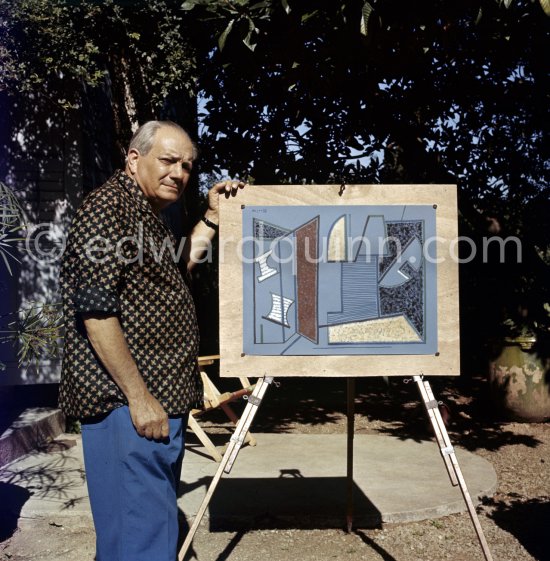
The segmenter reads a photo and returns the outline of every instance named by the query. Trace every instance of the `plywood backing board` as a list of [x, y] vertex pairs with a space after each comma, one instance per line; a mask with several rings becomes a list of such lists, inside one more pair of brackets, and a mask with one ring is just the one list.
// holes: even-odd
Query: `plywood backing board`
[[[344, 189], [339, 185], [275, 185], [271, 186], [249, 186], [235, 197], [220, 197], [219, 291], [220, 303], [220, 375], [226, 377], [255, 376], [326, 376], [333, 377], [366, 376], [459, 375], [459, 328], [457, 238], [457, 194], [455, 185], [346, 185]], [[355, 205], [371, 206], [398, 205], [426, 205], [436, 209], [436, 239], [433, 243], [437, 249], [437, 351], [429, 354], [370, 354], [307, 356], [264, 356], [243, 353], [243, 266], [242, 262], [243, 206], [288, 206], [331, 207]]]

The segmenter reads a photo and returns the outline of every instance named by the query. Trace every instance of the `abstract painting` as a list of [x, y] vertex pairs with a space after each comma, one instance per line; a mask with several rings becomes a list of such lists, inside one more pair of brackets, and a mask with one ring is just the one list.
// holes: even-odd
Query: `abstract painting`
[[459, 324], [457, 187], [453, 185], [394, 185], [333, 184], [329, 185], [256, 185], [245, 188], [234, 197], [220, 197], [220, 222], [218, 243], [220, 342], [220, 376], [225, 377], [298, 377], [455, 376], [460, 374], [460, 337]]
[[279, 355], [284, 356], [339, 355], [434, 354], [438, 351], [437, 328], [437, 293], [436, 246], [430, 242], [436, 238], [436, 205], [262, 206], [242, 205], [243, 355]]

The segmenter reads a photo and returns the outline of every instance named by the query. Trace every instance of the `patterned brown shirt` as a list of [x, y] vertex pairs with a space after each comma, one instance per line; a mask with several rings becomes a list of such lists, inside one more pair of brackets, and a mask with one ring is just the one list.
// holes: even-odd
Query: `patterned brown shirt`
[[59, 399], [61, 407], [66, 414], [80, 419], [105, 413], [127, 403], [125, 396], [97, 358], [86, 335], [81, 313], [96, 312], [118, 316], [130, 351], [149, 390], [161, 403], [169, 415], [184, 414], [192, 408], [202, 406], [203, 390], [197, 364], [199, 338], [194, 305], [190, 292], [178, 268], [170, 248], [178, 249], [172, 234], [155, 214], [139, 186], [122, 171], [117, 171], [104, 185], [91, 192], [78, 210], [71, 227], [61, 269], [61, 283], [65, 321], [65, 340]]

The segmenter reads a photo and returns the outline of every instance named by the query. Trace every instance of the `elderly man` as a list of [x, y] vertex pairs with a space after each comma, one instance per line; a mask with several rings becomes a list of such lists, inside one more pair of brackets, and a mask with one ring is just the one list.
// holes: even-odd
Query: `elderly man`
[[[91, 192], [76, 213], [70, 232], [61, 272], [66, 331], [59, 404], [66, 414], [80, 419], [88, 487], [97, 538], [96, 561], [175, 561], [178, 533], [176, 497], [184, 448], [184, 438], [189, 409], [202, 405], [203, 392], [197, 367], [198, 333], [194, 306], [190, 292], [173, 256], [178, 250], [176, 242], [160, 216], [160, 211], [180, 198], [188, 182], [197, 151], [188, 134], [175, 123], [151, 121], [139, 128], [130, 142], [125, 171], [119, 170], [102, 186]], [[217, 230], [219, 194], [234, 195], [245, 184], [237, 181], [225, 181], [215, 185], [208, 194], [208, 209], [185, 242], [182, 257], [189, 271], [208, 247]]]

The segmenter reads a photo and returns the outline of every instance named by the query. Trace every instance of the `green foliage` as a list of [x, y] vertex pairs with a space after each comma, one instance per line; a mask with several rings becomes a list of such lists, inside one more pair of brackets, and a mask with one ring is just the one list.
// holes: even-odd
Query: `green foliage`
[[[170, 0], [139, 1], [130, 3], [122, 0], [83, 0], [75, 3], [65, 0], [0, 0], [0, 28], [5, 41], [0, 50], [0, 89], [16, 94], [23, 92], [41, 92], [66, 109], [79, 107], [82, 84], [88, 87], [104, 87], [111, 82], [116, 107], [123, 111], [135, 110], [148, 116], [161, 108], [167, 97], [176, 93], [194, 94], [195, 55], [192, 48], [186, 40], [186, 27], [178, 4]], [[117, 91], [117, 84], [122, 79], [126, 81]], [[117, 115], [122, 121], [127, 116]]]
[[540, 0], [540, 3], [542, 8], [547, 16], [550, 16], [550, 0]]
[[[547, 72], [544, 55], [547, 49], [549, 0], [483, 0], [412, 2], [405, 0], [222, 0], [153, 1], [94, 0], [0, 0], [0, 30], [6, 39], [0, 50], [0, 87], [12, 92], [41, 91], [68, 109], [79, 104], [82, 86], [108, 88], [120, 138], [127, 142], [131, 124], [157, 116], [166, 105], [203, 91], [204, 100], [201, 166], [206, 170], [228, 170], [230, 174], [254, 178], [256, 183], [459, 183], [462, 234], [475, 236], [486, 233], [485, 216], [497, 216], [507, 235], [517, 235], [538, 255], [549, 255], [548, 150], [544, 142], [549, 102], [543, 86]], [[463, 285], [471, 309], [481, 308], [498, 273], [467, 269]], [[540, 277], [521, 270], [513, 272], [514, 283], [530, 290]]]
[[256, 47], [260, 32], [257, 26], [257, 22], [268, 22], [279, 5], [288, 15], [290, 8], [287, 1], [275, 2], [269, 0], [257, 2], [245, 0], [238, 0], [219, 2], [211, 0], [186, 0], [182, 6], [182, 10], [189, 11], [199, 8], [206, 19], [224, 30], [219, 33], [218, 42], [218, 49], [222, 51], [230, 34], [235, 33], [249, 50], [254, 51]]
[[[200, 85], [206, 96], [204, 155], [208, 168], [217, 164], [235, 174], [251, 174], [260, 182], [392, 181], [459, 182], [463, 194], [481, 210], [501, 211], [513, 200], [534, 200], [541, 195], [541, 177], [545, 174], [542, 138], [546, 99], [540, 85], [544, 72], [541, 56], [548, 22], [537, 4], [519, 1], [506, 4], [493, 0], [453, 3], [441, 1], [419, 4], [395, 0], [384, 2], [292, 2], [288, 13], [280, 2], [231, 4], [204, 0], [185, 4], [204, 20], [197, 32], [203, 37], [218, 36], [223, 51], [215, 53], [205, 45]], [[243, 48], [243, 29], [236, 29], [236, 15], [253, 20], [258, 39], [254, 52]]]
[[[48, 304], [34, 302], [27, 308], [19, 310], [17, 320], [9, 322], [6, 327], [0, 330], [0, 344], [11, 343], [17, 350], [18, 363], [20, 367], [27, 366], [33, 366], [38, 369], [40, 360], [59, 357], [61, 350], [62, 313], [59, 304]], [[6, 367], [0, 362], [0, 371]]]
[[[198, 83], [207, 101], [202, 116], [203, 167], [227, 169], [231, 175], [252, 176], [258, 184], [299, 183], [458, 183], [461, 234], [480, 240], [488, 232], [486, 217], [498, 217], [504, 236], [518, 236], [530, 260], [516, 267], [499, 267], [499, 263], [480, 263], [482, 257], [461, 268], [462, 316], [472, 334], [494, 320], [504, 307], [529, 306], [531, 315], [542, 318], [538, 325], [549, 325], [538, 312], [545, 301], [542, 287], [547, 285], [548, 267], [539, 257], [550, 254], [550, 207], [548, 193], [548, 147], [544, 142], [548, 117], [548, 99], [544, 87], [547, 69], [541, 53], [546, 52], [549, 21], [541, 8], [545, 2], [486, 0], [410, 2], [404, 0], [288, 1], [288, 9], [275, 0], [253, 13], [254, 2], [240, 3], [231, 14], [227, 3], [205, 1], [195, 3], [193, 11], [203, 22], [196, 30], [197, 39], [212, 37], [210, 44], [203, 44], [204, 61]], [[257, 41], [253, 52], [243, 44], [246, 27], [227, 26], [239, 17], [253, 19]], [[489, 307], [497, 285], [500, 300], [491, 311]], [[215, 40], [223, 33], [223, 50], [216, 48]]]
[[19, 261], [14, 252], [17, 245], [23, 239], [17, 236], [18, 232], [26, 227], [25, 213], [20, 203], [11, 190], [4, 183], [0, 181], [0, 255], [4, 264], [10, 275], [12, 274], [10, 260]]
[[[67, 111], [83, 109], [85, 127], [94, 121], [93, 112], [101, 113], [103, 130], [114, 130], [114, 149], [110, 156], [111, 167], [122, 167], [128, 141], [137, 124], [156, 118], [175, 118], [176, 113], [184, 116], [184, 125], [192, 131], [195, 126], [196, 100], [196, 48], [189, 40], [189, 19], [177, 0], [78, 0], [0, 0], [0, 26], [4, 39], [0, 52], [0, 88], [15, 97], [24, 92], [29, 92]], [[95, 103], [104, 103], [107, 99], [106, 107], [95, 107]], [[106, 109], [111, 112], [110, 118], [105, 119]]]
[[[85, 24], [90, 22], [92, 14], [87, 12], [85, 3], [70, 4], [61, 0], [24, 0], [20, 1], [0, 0], [0, 23], [5, 41], [2, 47], [0, 59], [0, 89], [9, 91], [30, 92], [43, 91], [54, 80], [70, 81], [81, 80], [90, 85], [98, 85], [105, 76], [97, 58], [99, 51], [98, 46], [87, 36]], [[63, 91], [55, 92], [55, 101], [67, 109], [75, 107], [75, 100], [66, 98]]]
[[[33, 302], [27, 307], [5, 317], [17, 316], [16, 320], [7, 323], [5, 327], [0, 330], [0, 344], [10, 342], [17, 348], [19, 366], [34, 364], [37, 366], [40, 359], [57, 357], [59, 355], [62, 324], [60, 304], [48, 304]], [[10, 260], [20, 261], [16, 255], [16, 250], [24, 238], [15, 236], [15, 234], [26, 230], [25, 212], [17, 198], [8, 186], [0, 181], [0, 254], [3, 264], [10, 275], [12, 274]], [[0, 362], [0, 371], [6, 366]]]
[[56, 358], [60, 355], [61, 345], [62, 313], [60, 304], [52, 304], [33, 302], [27, 307], [19, 311], [19, 318], [15, 321], [9, 323], [6, 330], [0, 331], [0, 344], [10, 340], [19, 349], [17, 354], [19, 365], [33, 365], [38, 368], [40, 360], [47, 358]]
[[366, 37], [368, 33], [368, 22], [371, 15], [374, 10], [372, 6], [369, 2], [365, 2], [362, 8], [362, 11], [360, 25], [360, 33]]
[[4, 182], [0, 181], [0, 230], [4, 231], [7, 230], [12, 231], [26, 227], [26, 220], [24, 210], [19, 201], [13, 192]]

